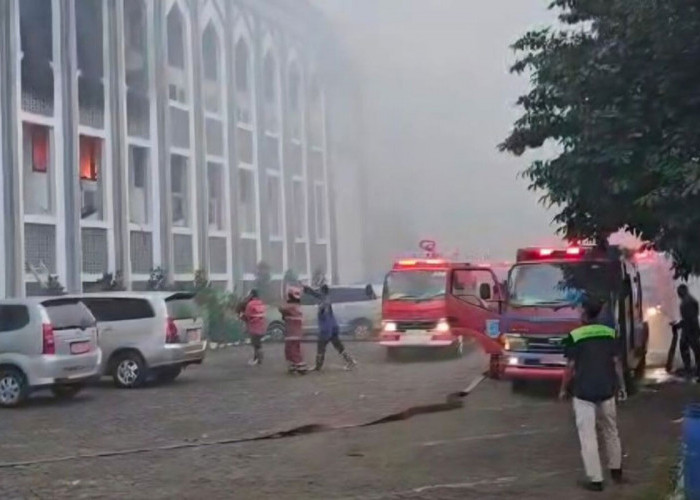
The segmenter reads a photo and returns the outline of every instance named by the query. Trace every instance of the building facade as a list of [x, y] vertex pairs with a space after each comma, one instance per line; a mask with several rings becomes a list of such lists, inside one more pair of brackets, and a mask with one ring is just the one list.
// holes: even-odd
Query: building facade
[[[335, 205], [334, 165], [360, 170], [358, 132], [353, 120], [359, 108], [347, 82], [352, 70], [340, 64], [323, 18], [303, 1], [277, 0], [7, 0], [0, 3], [0, 64], [4, 78], [0, 81], [1, 199], [5, 214], [0, 221], [1, 238], [0, 296], [38, 293], [42, 276], [53, 275], [70, 292], [82, 291], [107, 273], [121, 274], [127, 287], [143, 289], [154, 269], [162, 269], [172, 283], [190, 283], [201, 270], [220, 288], [251, 287], [259, 261], [266, 262], [278, 281], [288, 269], [305, 279], [320, 271], [332, 282], [340, 279], [337, 242], [343, 231], [336, 214], [345, 210]], [[358, 186], [354, 173], [342, 172], [343, 183]], [[362, 251], [343, 250], [351, 262]], [[363, 247], [354, 235], [350, 244]]]

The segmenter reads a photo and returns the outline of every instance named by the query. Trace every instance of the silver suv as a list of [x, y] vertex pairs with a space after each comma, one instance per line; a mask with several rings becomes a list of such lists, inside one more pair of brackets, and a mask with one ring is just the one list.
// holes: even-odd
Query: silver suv
[[[379, 327], [381, 322], [381, 300], [378, 296], [374, 287], [368, 286], [330, 286], [330, 297], [333, 307], [334, 314], [339, 325], [340, 333], [355, 339], [369, 339]], [[303, 317], [303, 330], [305, 335], [314, 335], [318, 333], [318, 326], [317, 313], [319, 300], [311, 295], [303, 293], [301, 299], [301, 309]], [[267, 335], [274, 339], [283, 339], [285, 328], [281, 316], [275, 307], [268, 306], [266, 316], [267, 324]]]
[[169, 382], [177, 378], [185, 366], [201, 364], [205, 357], [206, 347], [203, 331], [203, 322], [198, 313], [193, 294], [188, 292], [111, 293], [85, 294], [79, 297], [92, 312], [97, 320], [99, 332], [99, 343], [104, 355], [100, 373], [112, 377], [116, 386], [122, 388], [133, 388], [141, 386], [152, 375], [159, 381]]
[[95, 318], [80, 300], [65, 298], [0, 299], [0, 407], [13, 407], [22, 404], [32, 391], [49, 387], [57, 397], [71, 398], [82, 389], [85, 382], [98, 374], [102, 356], [98, 346]]

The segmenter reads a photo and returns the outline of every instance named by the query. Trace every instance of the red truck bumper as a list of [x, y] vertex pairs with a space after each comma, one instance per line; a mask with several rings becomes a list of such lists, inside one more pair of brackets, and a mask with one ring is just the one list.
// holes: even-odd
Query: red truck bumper
[[505, 366], [503, 379], [504, 378], [508, 380], [561, 380], [563, 377], [565, 369], [564, 367], [533, 367], [511, 366]]

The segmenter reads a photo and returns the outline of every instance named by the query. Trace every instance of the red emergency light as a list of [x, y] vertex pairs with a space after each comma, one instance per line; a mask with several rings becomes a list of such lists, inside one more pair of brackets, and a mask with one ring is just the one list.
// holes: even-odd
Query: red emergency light
[[448, 263], [445, 259], [440, 259], [431, 258], [427, 259], [404, 259], [400, 260], [395, 263], [394, 268], [417, 267], [446, 267]]
[[592, 251], [593, 249], [584, 248], [579, 246], [571, 246], [565, 249], [543, 248], [531, 248], [519, 249], [517, 252], [517, 262], [545, 259], [551, 259], [572, 258], [583, 257], [589, 250]]

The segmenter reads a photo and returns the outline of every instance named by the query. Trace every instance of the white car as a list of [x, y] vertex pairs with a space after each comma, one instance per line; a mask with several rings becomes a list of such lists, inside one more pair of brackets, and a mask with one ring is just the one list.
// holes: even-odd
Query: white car
[[[381, 299], [378, 295], [376, 287], [370, 286], [371, 290], [366, 286], [330, 286], [330, 295], [334, 313], [339, 325], [340, 333], [356, 339], [368, 339], [381, 325]], [[303, 318], [303, 330], [305, 335], [314, 335], [318, 333], [318, 325], [317, 314], [319, 300], [311, 295], [303, 293], [301, 299], [301, 307]], [[272, 306], [268, 306], [266, 316], [267, 324], [267, 335], [275, 339], [281, 339], [284, 334], [284, 324], [278, 310]]]
[[85, 305], [75, 298], [30, 298], [26, 299], [6, 299], [0, 301], [0, 407], [14, 407], [23, 403], [31, 392], [48, 387], [57, 397], [69, 398], [77, 394], [88, 380], [98, 376], [102, 355], [97, 342], [97, 332], [95, 319]]
[[104, 293], [85, 294], [78, 297], [90, 310], [97, 320], [99, 335], [99, 344], [104, 356], [100, 374], [112, 377], [116, 386], [122, 388], [135, 388], [141, 386], [152, 374], [160, 381], [168, 382], [176, 379], [185, 367], [202, 363], [205, 357], [206, 345], [203, 329], [203, 321], [194, 302], [194, 294], [189, 292], [155, 292], [151, 293], [110, 292]]

